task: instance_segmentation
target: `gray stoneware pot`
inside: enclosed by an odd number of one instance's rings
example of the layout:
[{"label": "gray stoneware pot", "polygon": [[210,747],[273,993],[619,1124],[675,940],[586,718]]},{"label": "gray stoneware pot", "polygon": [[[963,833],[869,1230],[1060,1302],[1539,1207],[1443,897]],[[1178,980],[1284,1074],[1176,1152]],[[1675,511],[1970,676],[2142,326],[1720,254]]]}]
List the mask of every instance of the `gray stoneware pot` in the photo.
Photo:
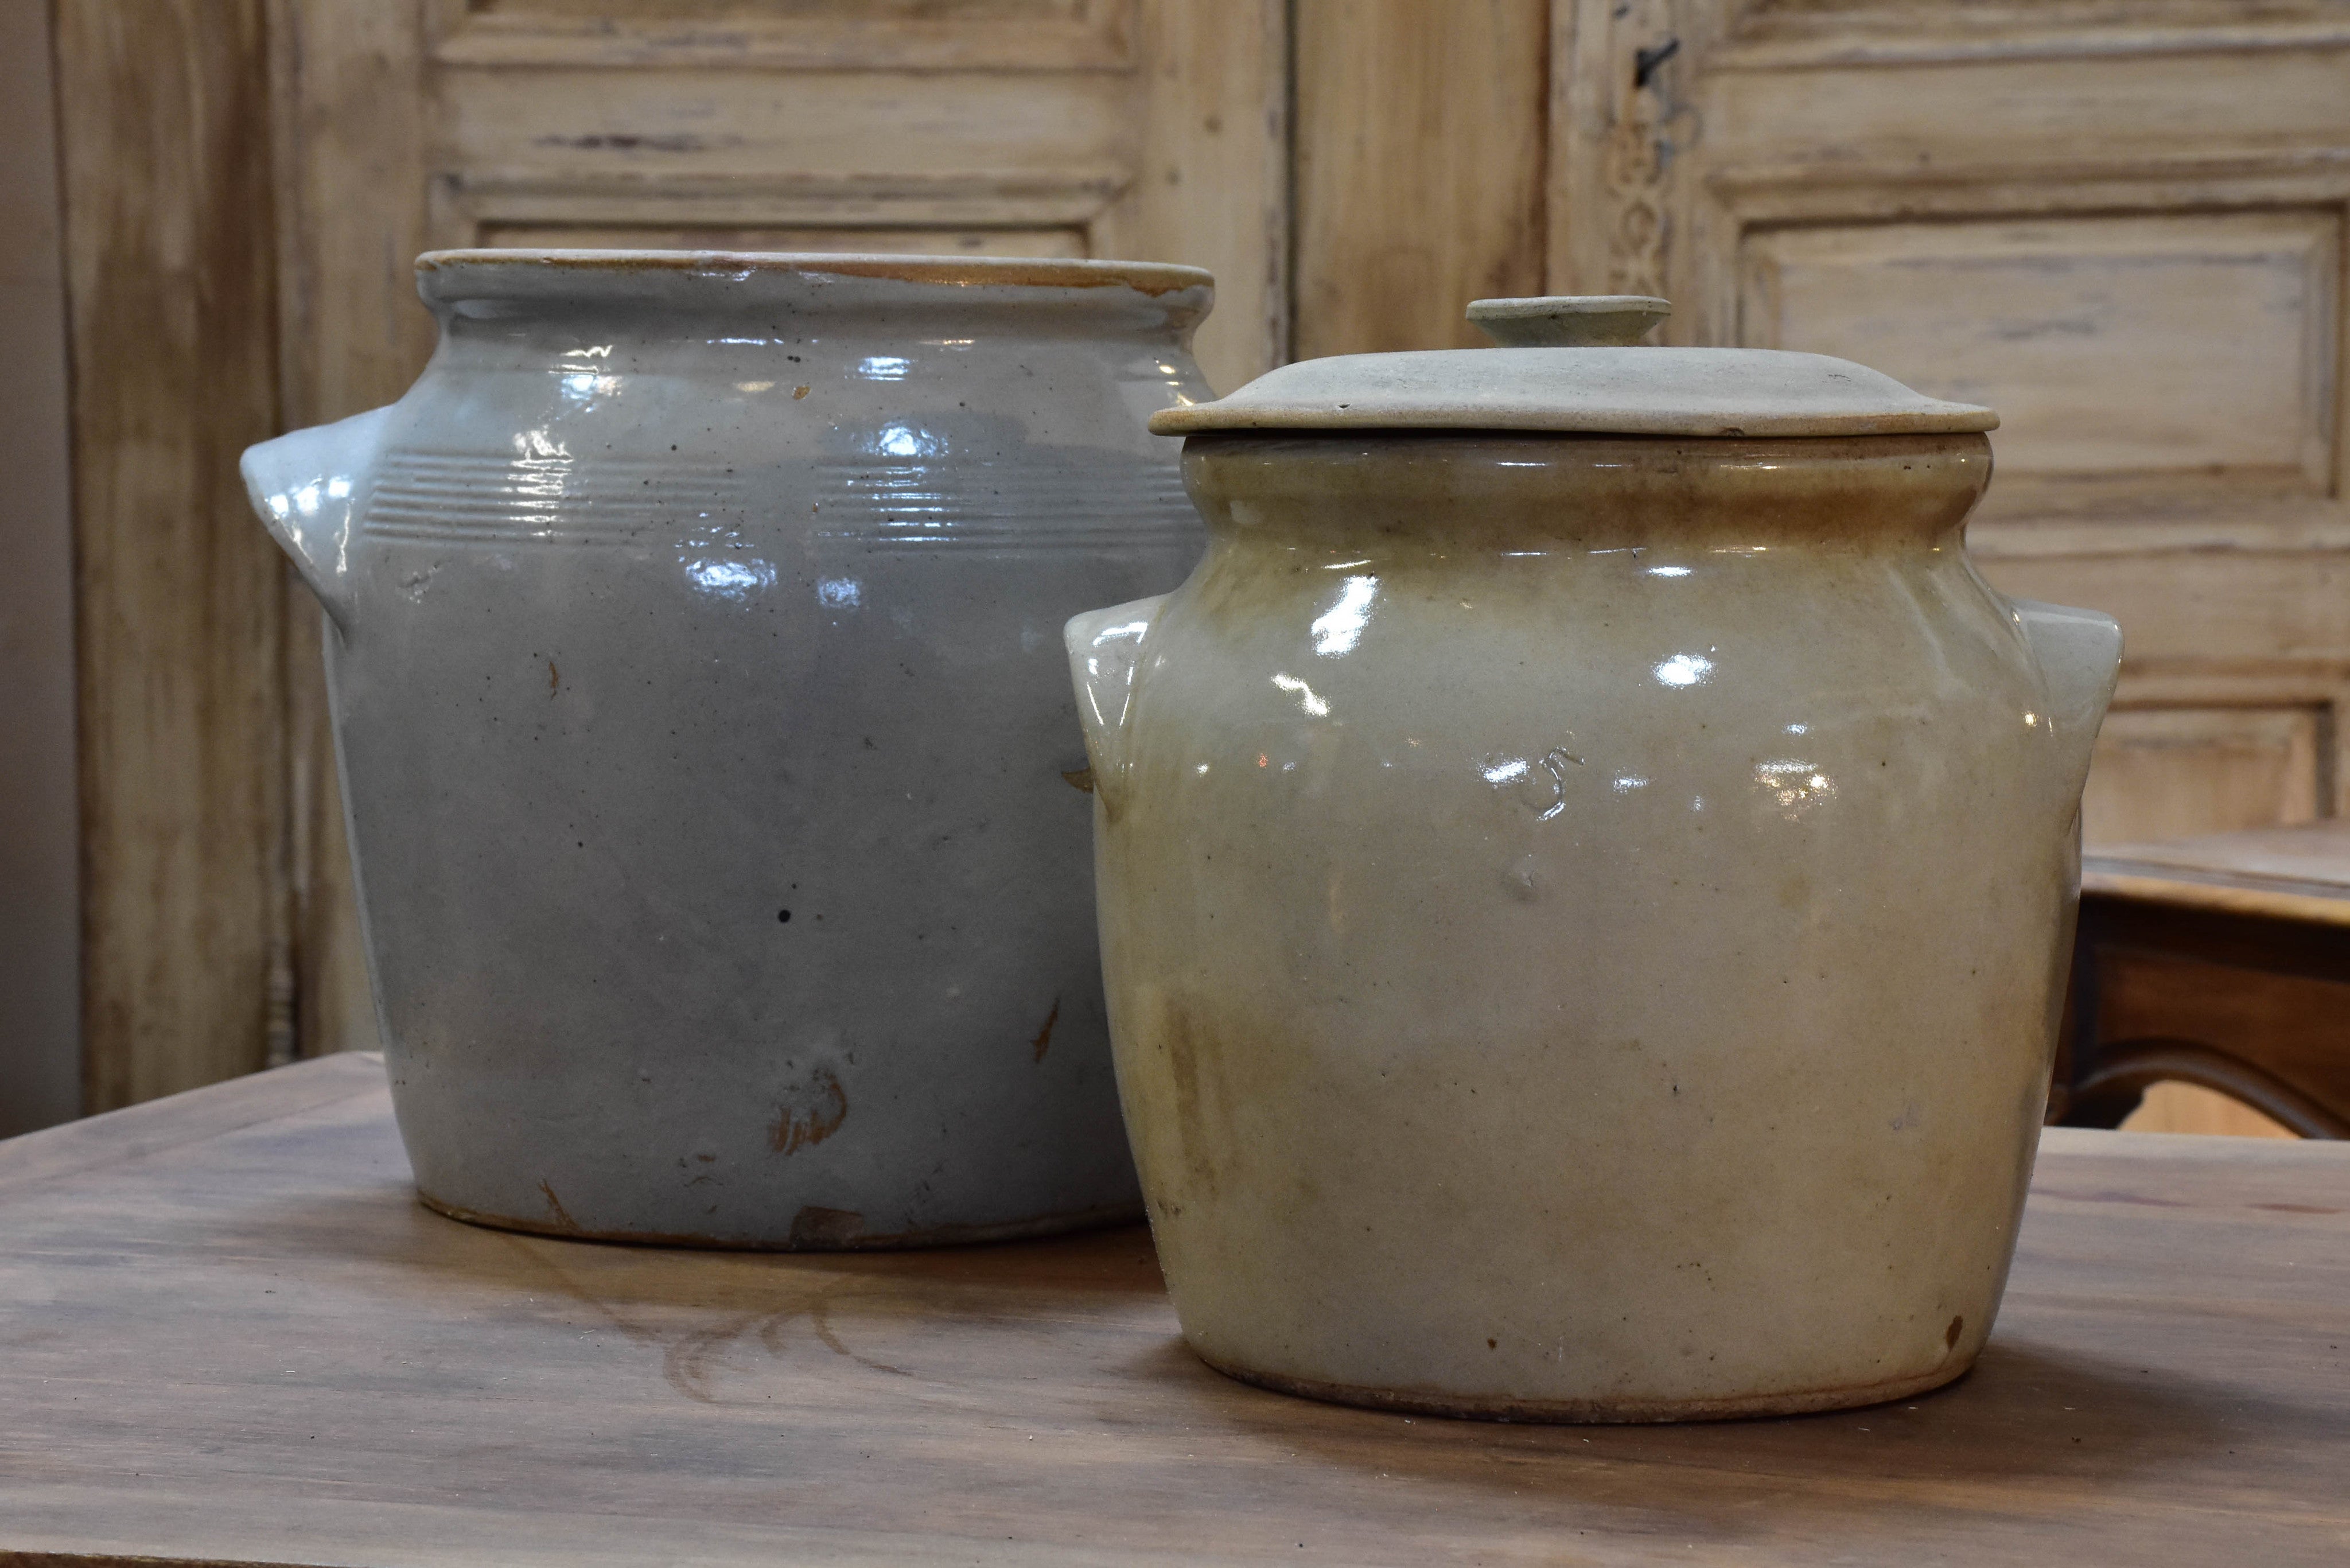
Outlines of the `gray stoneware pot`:
[{"label": "gray stoneware pot", "polygon": [[1204,542],[1152,411],[1209,396],[1188,349],[1212,288],[1199,270],[1114,263],[606,252],[453,252],[421,257],[419,286],[443,334],[422,379],[394,406],[254,447],[244,464],[254,503],[331,617],[327,664],[373,981],[401,1129],[425,1202],[458,1217],[557,1233],[755,1248],[919,1244],[1050,1231],[1139,1210],[1111,1079],[1090,897],[1085,764],[1057,634],[1072,612],[1175,586]]}]

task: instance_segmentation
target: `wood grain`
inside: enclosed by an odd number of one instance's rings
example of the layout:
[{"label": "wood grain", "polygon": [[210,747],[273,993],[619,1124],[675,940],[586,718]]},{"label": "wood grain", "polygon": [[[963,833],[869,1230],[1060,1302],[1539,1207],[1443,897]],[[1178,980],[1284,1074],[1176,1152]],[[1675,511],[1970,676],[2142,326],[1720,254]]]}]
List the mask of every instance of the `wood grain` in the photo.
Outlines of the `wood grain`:
[{"label": "wood grain", "polygon": [[2350,927],[2350,824],[2336,820],[2288,827],[2184,838],[2166,843],[2116,843],[2084,857],[2083,892],[2189,909],[2205,909],[2320,925]]},{"label": "wood grain", "polygon": [[2319,815],[2321,777],[2328,746],[2326,705],[2284,705],[2130,707],[2109,712],[2097,738],[2090,783],[2083,809],[2083,842],[2093,847],[2308,822]]},{"label": "wood grain", "polygon": [[1195,354],[1212,388],[1226,392],[1262,374],[1286,357],[1289,305],[1288,11],[1278,0],[1145,0],[1142,9],[1135,179],[1093,227],[1096,254],[1200,265],[1217,274],[1216,306],[1195,341]]},{"label": "wood grain", "polygon": [[83,887],[86,1103],[112,1107],[255,1068],[292,1030],[286,935],[285,600],[277,551],[253,520],[235,470],[242,447],[272,432],[276,415],[267,77],[261,0],[170,0],[128,8],[92,0],[62,0],[56,9],[73,373]]},{"label": "wood grain", "polygon": [[384,1565],[693,1563],[2319,1563],[2350,1549],[2350,1147],[2049,1131],[2004,1314],[1978,1371],[1943,1394],[1836,1416],[1675,1428],[1541,1428],[1409,1418],[1302,1402],[1222,1379],[1182,1348],[1143,1231],[907,1255],[719,1256],[566,1242],[468,1228],[418,1208],[371,1062],[303,1064],[141,1112],[136,1158],[26,1158],[44,1138],[89,1156],[114,1119],[0,1147],[0,1207],[13,1243],[0,1268],[0,1395],[10,1411],[9,1463],[0,1473],[0,1562],[212,1561]]},{"label": "wood grain", "polygon": [[1476,0],[1437,7],[1405,0],[1299,0],[1295,7],[1295,309],[1292,357],[1489,344],[1462,315],[1471,298],[1543,293],[1549,6],[1541,0]]}]

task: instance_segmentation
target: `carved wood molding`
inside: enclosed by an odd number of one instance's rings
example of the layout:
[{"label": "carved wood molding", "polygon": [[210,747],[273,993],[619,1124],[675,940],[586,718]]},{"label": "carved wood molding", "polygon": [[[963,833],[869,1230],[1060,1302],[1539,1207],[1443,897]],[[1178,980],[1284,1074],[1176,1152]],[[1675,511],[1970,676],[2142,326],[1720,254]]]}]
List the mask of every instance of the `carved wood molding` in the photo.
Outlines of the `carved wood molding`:
[{"label": "carved wood molding", "polygon": [[1097,221],[1129,188],[1132,178],[1124,170],[1105,170],[1062,178],[985,174],[924,180],[806,173],[769,176],[550,177],[490,172],[444,171],[432,182],[434,244],[472,244],[481,226],[504,223],[632,224],[647,226],[995,228],[1085,227]]},{"label": "carved wood molding", "polygon": [[2255,8],[2232,0],[2028,0],[2022,4],[1955,4],[1949,0],[1864,0],[1856,4],[1790,5],[1782,0],[1738,0],[1727,16],[1711,68],[1725,70],[1788,70],[1853,65],[2116,59],[2169,54],[2234,54],[2350,47],[2350,22],[2323,0]]},{"label": "carved wood molding", "polygon": [[543,0],[430,0],[431,57],[437,65],[482,67],[556,67],[896,71],[1128,71],[1137,66],[1137,0],[1037,0],[1028,5],[775,6],[765,16],[754,7],[712,5],[708,16],[675,15],[668,8],[633,16],[625,5],[600,8],[600,14]]}]

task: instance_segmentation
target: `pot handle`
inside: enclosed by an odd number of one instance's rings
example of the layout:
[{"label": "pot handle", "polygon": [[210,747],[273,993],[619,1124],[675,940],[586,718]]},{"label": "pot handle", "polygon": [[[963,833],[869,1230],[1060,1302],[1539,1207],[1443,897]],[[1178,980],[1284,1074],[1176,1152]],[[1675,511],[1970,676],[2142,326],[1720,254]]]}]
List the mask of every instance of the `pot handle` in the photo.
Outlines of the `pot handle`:
[{"label": "pot handle", "polygon": [[1065,639],[1097,799],[1115,790],[1125,769],[1125,732],[1134,677],[1139,662],[1143,640],[1168,596],[1162,595],[1079,615],[1066,622]]},{"label": "pot handle", "polygon": [[348,637],[355,597],[348,550],[360,494],[372,474],[390,410],[388,406],[330,424],[296,431],[252,446],[244,452],[240,467],[253,507],[340,631]]},{"label": "pot handle", "polygon": [[2057,742],[2066,773],[2063,781],[2066,798],[2077,800],[2085,783],[2095,740],[2116,687],[2123,649],[2122,629],[2113,618],[2100,612],[2015,598],[2009,603],[2043,672],[2048,697],[2047,722]]}]

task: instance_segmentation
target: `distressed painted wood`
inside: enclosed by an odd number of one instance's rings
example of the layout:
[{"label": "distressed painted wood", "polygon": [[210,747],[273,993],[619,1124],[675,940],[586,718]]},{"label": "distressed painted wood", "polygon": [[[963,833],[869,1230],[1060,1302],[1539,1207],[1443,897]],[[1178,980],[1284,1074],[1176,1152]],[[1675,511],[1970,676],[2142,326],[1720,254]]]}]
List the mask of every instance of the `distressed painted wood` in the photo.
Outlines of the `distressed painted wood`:
[{"label": "distressed painted wood", "polygon": [[1295,8],[1295,312],[1292,357],[1489,344],[1461,314],[1471,298],[1542,294],[1545,230],[1544,171],[1550,7],[1540,0],[1482,0],[1437,7],[1406,0],[1300,0]]},{"label": "distressed painted wood", "polygon": [[1134,179],[1094,227],[1094,253],[1202,265],[1217,275],[1217,305],[1195,341],[1195,355],[1214,389],[1233,389],[1286,358],[1291,304],[1290,69],[1288,6],[1281,0],[1146,0],[1140,7],[1139,151]]},{"label": "distressed painted wood", "polygon": [[241,448],[275,429],[277,414],[268,83],[260,0],[121,5],[64,0],[56,12],[72,372],[82,863],[85,1101],[91,1109],[119,1106],[257,1068],[292,1038],[292,977],[287,961],[286,600],[277,553],[254,525],[234,466]]},{"label": "distressed painted wood", "polygon": [[2320,779],[2326,760],[2328,710],[2323,703],[2284,705],[2131,707],[2110,712],[2099,735],[2083,815],[2084,842],[2099,846],[2308,822],[2321,815]]},{"label": "distressed painted wood", "polygon": [[2004,1312],[1978,1370],[1941,1394],[1828,1417],[1677,1428],[1533,1428],[1419,1419],[1315,1404],[1241,1386],[1207,1370],[1180,1345],[1144,1231],[1127,1229],[1044,1243],[900,1254],[707,1255],[535,1239],[464,1227],[416,1206],[372,1057],[309,1064],[0,1147],[0,1207],[13,1244],[0,1268],[1,1382],[16,1462],[0,1473],[0,1563],[452,1564],[1058,1563],[2309,1563],[2337,1560],[2350,1540],[2350,1146],[2048,1131]]}]

